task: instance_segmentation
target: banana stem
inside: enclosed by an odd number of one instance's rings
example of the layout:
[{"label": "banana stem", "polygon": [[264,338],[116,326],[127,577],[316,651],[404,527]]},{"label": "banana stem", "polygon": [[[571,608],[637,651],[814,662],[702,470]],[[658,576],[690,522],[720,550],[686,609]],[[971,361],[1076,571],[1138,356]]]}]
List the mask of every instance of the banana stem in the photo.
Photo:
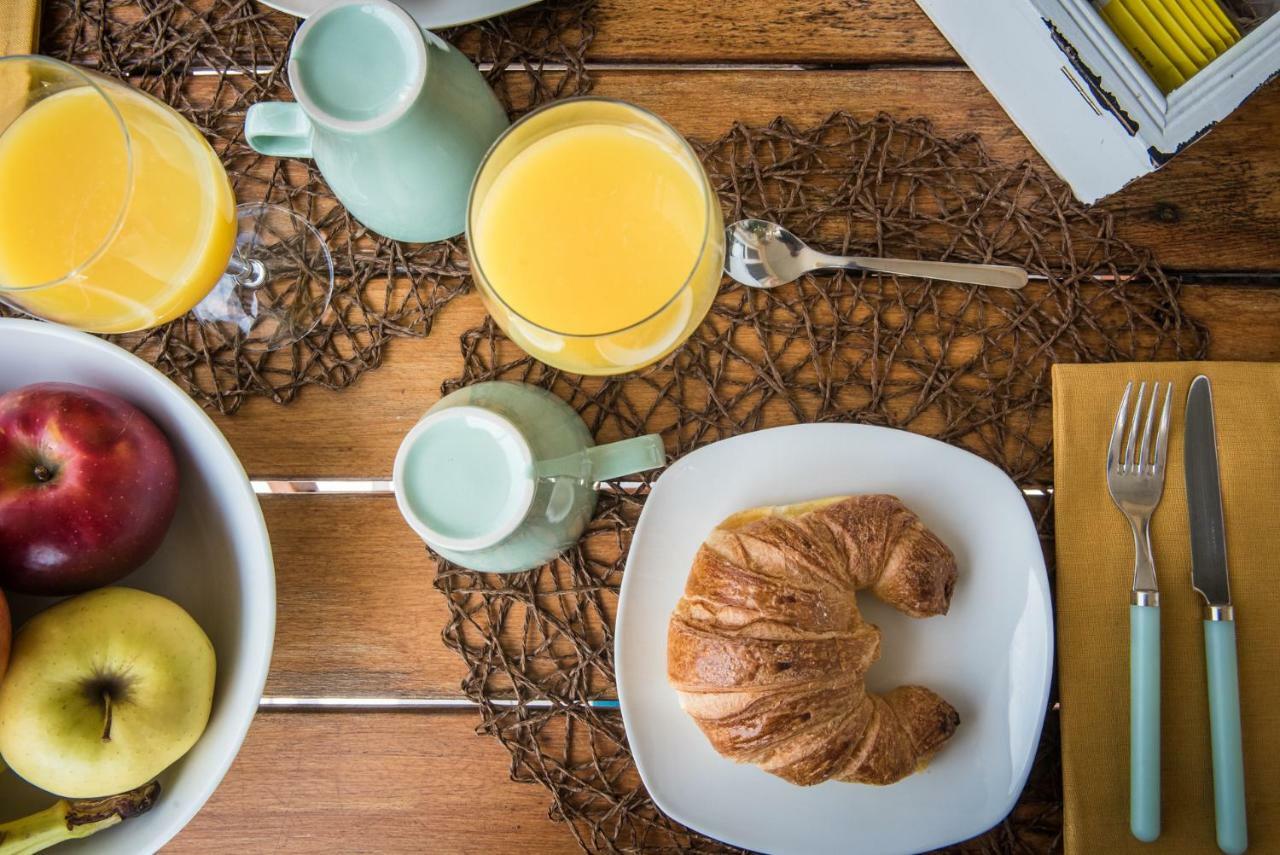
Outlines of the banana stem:
[{"label": "banana stem", "polygon": [[150,810],[161,791],[156,781],[127,793],[98,799],[76,800],[60,800],[49,808],[27,817],[0,825],[0,855],[31,855],[64,841],[86,837]]}]

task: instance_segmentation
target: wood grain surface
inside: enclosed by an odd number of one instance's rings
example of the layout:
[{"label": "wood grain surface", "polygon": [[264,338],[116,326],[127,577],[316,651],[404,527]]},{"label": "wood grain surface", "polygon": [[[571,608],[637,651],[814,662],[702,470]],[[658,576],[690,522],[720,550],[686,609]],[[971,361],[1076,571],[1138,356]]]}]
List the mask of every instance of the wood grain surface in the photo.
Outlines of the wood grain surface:
[{"label": "wood grain surface", "polygon": [[312,713],[266,712],[256,718],[244,746],[220,788],[192,822],[165,851],[209,855],[216,853],[390,853],[567,853],[579,851],[569,831],[548,819],[549,801],[543,789],[509,780],[509,755],[494,739],[475,735],[475,714],[432,712],[334,712]]},{"label": "wood grain surface", "polygon": [[[1025,139],[911,0],[746,0],[728,5],[685,0],[600,0],[590,60],[598,94],[626,98],[658,111],[687,135],[711,140],[737,121],[764,123],[781,114],[804,124],[841,109],[858,115],[928,116],[944,134],[978,133],[994,157],[1011,161],[1037,157]],[[260,714],[235,765],[212,800],[169,849],[176,852],[571,852],[577,849],[569,830],[548,820],[549,795],[538,787],[511,783],[507,753],[495,742],[472,732],[479,716],[471,712],[319,712],[298,709]],[[263,499],[276,557],[279,594],[278,634],[267,694],[275,702],[309,698],[388,699],[456,697],[463,664],[439,639],[447,611],[425,552],[386,497],[284,497]],[[1124,238],[1151,249],[1167,268],[1190,273],[1197,283],[1184,291],[1186,308],[1210,330],[1212,359],[1280,360],[1280,116],[1280,87],[1273,82],[1219,127],[1164,168],[1104,202]],[[383,365],[340,394],[311,389],[286,408],[255,399],[233,417],[216,419],[254,477],[387,477],[398,441],[460,367],[458,335],[484,318],[481,302],[471,295],[446,308],[429,339],[394,341]]]},{"label": "wood grain surface", "polygon": [[[839,110],[867,120],[882,112],[899,118],[926,117],[942,135],[977,134],[992,158],[1013,164],[1029,158],[1048,172],[1048,168],[976,76],[963,67],[881,68],[850,70],[767,68],[719,70],[688,66],[650,69],[606,68],[593,71],[594,93],[631,101],[659,113],[685,135],[704,141],[717,139],[736,122],[765,124],[780,116],[800,125],[814,123]],[[1272,82],[1254,96],[1243,107],[1161,169],[1142,178],[1098,206],[1115,215],[1119,236],[1154,252],[1166,268],[1181,271],[1280,273],[1280,198],[1280,140],[1259,130],[1280,126],[1280,83]],[[197,79],[187,93],[194,103],[215,99],[220,83],[212,76]]]},{"label": "wood grain surface", "polygon": [[442,646],[440,634],[447,616],[446,600],[432,586],[435,568],[421,542],[400,517],[393,497],[272,496],[262,502],[273,547],[277,575],[278,609],[276,644],[265,694],[269,697],[457,697],[465,669],[459,656]]},{"label": "wood grain surface", "polygon": [[[586,56],[590,63],[781,64],[857,67],[890,64],[960,64],[960,59],[913,0],[742,0],[732,3],[709,3],[698,0],[599,0],[593,18],[598,33]],[[285,48],[296,26],[290,15],[263,6],[255,13],[268,21],[263,34],[274,49]],[[216,5],[208,0],[187,0],[186,6],[207,20],[225,15],[229,4]],[[121,3],[112,13],[113,19],[129,22],[147,14],[144,6]]]},{"label": "wood grain surface", "polygon": [[595,62],[776,63],[849,66],[896,63],[959,63],[958,56],[913,0],[748,0],[744,2],[703,2],[696,0],[600,0],[597,13],[599,33],[587,57]]},{"label": "wood grain surface", "polygon": [[[250,472],[262,477],[365,477],[388,478],[399,441],[425,410],[439,398],[441,382],[461,373],[460,333],[482,322],[486,314],[477,295],[463,296],[445,309],[428,339],[401,339],[390,344],[384,364],[341,393],[309,388],[292,404],[282,407],[260,398],[249,401],[236,416],[215,418]],[[1222,283],[1186,287],[1186,308],[1210,330],[1213,359],[1267,360],[1280,358],[1280,291],[1247,285]],[[274,501],[308,501],[297,497],[282,497]],[[300,555],[315,554],[300,545]]]}]

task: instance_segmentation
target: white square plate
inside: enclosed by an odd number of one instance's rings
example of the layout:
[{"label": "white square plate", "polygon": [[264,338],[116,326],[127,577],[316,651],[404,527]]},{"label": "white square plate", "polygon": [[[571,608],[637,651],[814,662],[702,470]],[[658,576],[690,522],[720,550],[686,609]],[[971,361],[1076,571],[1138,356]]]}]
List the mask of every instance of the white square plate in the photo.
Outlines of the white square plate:
[{"label": "white square plate", "polygon": [[[648,499],[633,540],[621,590],[615,647],[618,691],[628,738],[643,782],[661,810],[684,825],[733,845],[770,853],[919,852],[967,839],[1000,822],[1014,806],[1032,765],[1046,709],[1052,666],[1052,619],[1046,570],[1036,530],[1019,488],[995,466],[967,452],[915,434],[870,426],[814,423],[760,431],[715,443],[683,457],[661,476]],[[716,524],[740,509],[855,493],[890,493],[905,501],[956,554],[959,576],[949,614],[924,620],[908,618],[867,595],[858,597],[864,616],[883,630],[882,657],[867,674],[872,691],[885,691],[899,684],[916,683],[935,690],[960,711],[960,728],[925,770],[887,788],[834,782],[805,788],[719,756],[682,708],[666,677],[666,630],[697,549]]]}]

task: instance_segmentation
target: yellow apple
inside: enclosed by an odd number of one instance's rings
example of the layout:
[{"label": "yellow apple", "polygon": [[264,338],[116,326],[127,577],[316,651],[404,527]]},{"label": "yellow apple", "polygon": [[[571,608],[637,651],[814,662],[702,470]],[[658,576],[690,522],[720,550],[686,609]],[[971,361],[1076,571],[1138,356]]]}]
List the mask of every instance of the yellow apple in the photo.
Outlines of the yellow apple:
[{"label": "yellow apple", "polygon": [[15,635],[8,674],[0,688],[0,754],[14,772],[41,789],[69,798],[95,798],[131,790],[150,781],[187,752],[204,732],[210,714],[215,676],[215,653],[207,635],[182,607],[162,597],[130,588],[112,587],[90,592],[58,603],[27,622]]}]

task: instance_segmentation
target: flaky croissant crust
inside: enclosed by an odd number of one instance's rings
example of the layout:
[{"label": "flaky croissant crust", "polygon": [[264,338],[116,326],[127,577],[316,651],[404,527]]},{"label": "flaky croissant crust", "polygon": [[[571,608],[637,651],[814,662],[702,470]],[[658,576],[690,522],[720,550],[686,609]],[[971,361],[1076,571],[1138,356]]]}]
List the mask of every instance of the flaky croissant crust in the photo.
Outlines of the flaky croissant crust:
[{"label": "flaky croissant crust", "polygon": [[886,495],[863,495],[745,511],[722,522],[700,548],[668,629],[668,676],[685,710],[693,717],[719,753],[738,762],[751,763],[796,784],[809,785],[832,779],[886,785],[915,772],[954,732],[960,721],[955,709],[929,689],[906,685],[881,696],[866,692],[863,676],[880,653],[880,630],[860,617],[854,593],[865,588],[913,618],[947,613],[957,573],[954,556],[899,499]]}]

